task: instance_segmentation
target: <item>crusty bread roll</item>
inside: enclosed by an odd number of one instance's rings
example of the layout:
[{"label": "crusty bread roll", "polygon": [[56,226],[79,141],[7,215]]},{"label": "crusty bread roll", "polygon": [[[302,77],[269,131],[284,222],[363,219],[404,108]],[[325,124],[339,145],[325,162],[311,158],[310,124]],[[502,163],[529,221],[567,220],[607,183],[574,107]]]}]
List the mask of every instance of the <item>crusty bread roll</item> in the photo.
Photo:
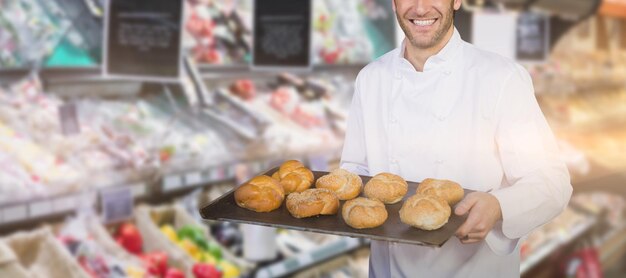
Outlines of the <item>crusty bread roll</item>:
[{"label": "crusty bread roll", "polygon": [[272,177],[278,180],[285,190],[285,194],[289,194],[293,192],[301,192],[311,187],[314,180],[314,174],[300,162],[296,160],[288,160],[283,163],[279,168],[279,170],[274,173]]},{"label": "crusty bread roll", "polygon": [[253,178],[236,189],[234,195],[237,206],[258,212],[268,212],[277,209],[283,202],[285,195],[284,190],[277,180],[268,176],[262,175]]},{"label": "crusty bread roll", "polygon": [[408,190],[408,184],[403,178],[397,175],[389,173],[379,173],[368,181],[364,187],[364,195],[371,199],[376,199],[386,204],[393,204],[399,202],[404,197]]},{"label": "crusty bread roll", "polygon": [[339,206],[339,200],[334,193],[327,189],[318,189],[314,188],[312,189],[308,189],[302,192],[295,192],[287,196],[286,206],[291,215],[297,218],[302,218],[320,215],[331,215],[337,213]]},{"label": "crusty bread roll", "polygon": [[452,181],[446,180],[442,180],[427,178],[422,181],[419,185],[417,189],[416,193],[423,194],[434,195],[439,197],[445,200],[450,206],[454,205],[464,198],[464,193],[463,188],[457,183]]},{"label": "crusty bread roll", "polygon": [[403,204],[399,212],[400,218],[402,222],[414,227],[425,230],[434,230],[439,228],[446,224],[451,214],[451,209],[447,202],[441,198],[433,195],[417,194],[408,198]]},{"label": "crusty bread roll", "polygon": [[360,176],[343,169],[336,169],[328,174],[321,177],[316,181],[316,188],[325,188],[330,190],[334,192],[340,200],[347,200],[355,198],[360,194],[362,186],[362,181]]},{"label": "crusty bread roll", "polygon": [[342,208],[342,216],[345,222],[350,226],[357,229],[372,228],[382,225],[386,221],[388,214],[384,204],[380,201],[361,197],[346,201]]}]

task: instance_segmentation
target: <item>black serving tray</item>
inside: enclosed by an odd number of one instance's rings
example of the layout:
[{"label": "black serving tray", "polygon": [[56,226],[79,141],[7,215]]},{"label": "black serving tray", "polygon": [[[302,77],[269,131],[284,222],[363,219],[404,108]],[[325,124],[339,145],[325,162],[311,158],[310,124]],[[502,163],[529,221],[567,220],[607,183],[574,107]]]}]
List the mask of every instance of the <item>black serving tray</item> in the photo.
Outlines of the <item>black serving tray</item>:
[{"label": "black serving tray", "polygon": [[[432,246],[441,246],[452,236],[465,220],[466,216],[456,216],[453,211],[448,222],[442,228],[432,231],[422,230],[408,226],[400,221],[399,211],[404,201],[415,193],[419,183],[408,181],[408,192],[401,202],[386,206],[388,213],[388,218],[382,226],[368,229],[355,229],[347,225],[343,220],[341,214],[341,207],[336,215],[321,216],[299,219],[291,216],[283,202],[280,208],[270,212],[260,213],[242,208],[237,205],[234,198],[234,189],[199,210],[204,220],[214,220],[267,226],[281,228],[363,238],[393,242]],[[316,180],[329,172],[313,171]],[[263,174],[270,176],[279,168],[273,168]],[[372,178],[367,176],[361,176],[364,185]],[[465,189],[465,195],[474,191]],[[342,207],[344,201],[340,201]]]}]

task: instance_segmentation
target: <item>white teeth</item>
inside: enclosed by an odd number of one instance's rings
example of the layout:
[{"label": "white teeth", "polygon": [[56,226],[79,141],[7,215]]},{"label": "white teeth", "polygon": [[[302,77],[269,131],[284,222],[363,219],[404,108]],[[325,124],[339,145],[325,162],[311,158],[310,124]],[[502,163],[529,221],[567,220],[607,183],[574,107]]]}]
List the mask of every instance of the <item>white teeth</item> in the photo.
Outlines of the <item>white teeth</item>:
[{"label": "white teeth", "polygon": [[433,19],[429,20],[411,20],[412,23],[417,26],[428,26],[433,24],[436,20],[437,19]]}]

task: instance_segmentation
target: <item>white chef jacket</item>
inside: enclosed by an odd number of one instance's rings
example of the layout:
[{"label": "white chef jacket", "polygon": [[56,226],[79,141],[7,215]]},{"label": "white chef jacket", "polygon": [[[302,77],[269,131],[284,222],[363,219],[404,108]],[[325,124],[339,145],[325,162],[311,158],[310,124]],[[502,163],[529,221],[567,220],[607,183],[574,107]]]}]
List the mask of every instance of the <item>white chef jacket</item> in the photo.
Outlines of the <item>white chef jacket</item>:
[{"label": "white chef jacket", "polygon": [[398,174],[407,180],[419,182],[428,177],[457,181],[465,188],[492,193],[500,202],[503,220],[498,222],[483,242],[463,245],[455,236],[440,248],[372,241],[370,260],[370,277],[519,277],[519,239],[537,227],[549,221],[561,212],[568,203],[572,190],[566,165],[558,158],[557,144],[536,101],[531,78],[525,69],[507,58],[477,48],[463,41],[455,28],[452,38],[441,51],[427,60],[423,72],[419,72],[403,57],[404,44],[369,64],[360,72],[356,80],[341,161],[342,168],[364,175],[374,175],[384,171]]}]

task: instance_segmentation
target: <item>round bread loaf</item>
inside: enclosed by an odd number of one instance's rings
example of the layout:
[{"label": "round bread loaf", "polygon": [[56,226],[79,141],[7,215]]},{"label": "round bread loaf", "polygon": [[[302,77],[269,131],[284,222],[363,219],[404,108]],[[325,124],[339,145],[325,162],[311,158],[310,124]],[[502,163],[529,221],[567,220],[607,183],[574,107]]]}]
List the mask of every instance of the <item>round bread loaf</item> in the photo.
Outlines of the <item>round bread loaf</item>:
[{"label": "round bread loaf", "polygon": [[314,189],[308,189],[302,192],[295,192],[287,196],[286,206],[291,215],[297,218],[302,218],[320,215],[331,215],[337,213],[339,206],[339,200],[335,194],[329,190],[313,188]]},{"label": "round bread loaf", "polygon": [[386,221],[388,214],[384,204],[380,201],[361,197],[346,201],[342,208],[342,216],[346,224],[356,229],[373,228],[381,225]]},{"label": "round bread loaf", "polygon": [[277,209],[282,203],[285,197],[284,190],[277,180],[268,176],[262,175],[253,178],[236,189],[234,195],[237,206],[258,212],[268,212]]},{"label": "round bread loaf", "polygon": [[403,178],[397,175],[389,173],[379,173],[367,182],[364,188],[364,195],[371,199],[376,199],[386,204],[393,204],[399,202],[404,197],[408,190],[408,184]]},{"label": "round bread loaf", "polygon": [[451,209],[444,199],[432,195],[417,194],[408,198],[403,204],[399,212],[400,218],[402,222],[414,227],[425,230],[434,230],[439,228],[446,224],[451,214]]},{"label": "round bread loaf", "polygon": [[316,187],[328,189],[334,192],[340,200],[347,200],[355,198],[360,194],[362,186],[362,182],[361,178],[357,175],[346,170],[342,169],[336,169],[328,174],[321,177],[316,181]]},{"label": "round bread loaf", "polygon": [[464,195],[464,191],[462,187],[457,183],[449,180],[441,180],[437,179],[427,178],[422,181],[419,185],[417,189],[416,193],[420,194],[424,194],[437,196],[445,200],[451,207],[463,199]]},{"label": "round bread loaf", "polygon": [[278,170],[271,176],[278,180],[283,187],[287,195],[293,192],[301,192],[311,187],[314,180],[314,174],[300,162],[296,160],[289,160],[282,163]]}]

